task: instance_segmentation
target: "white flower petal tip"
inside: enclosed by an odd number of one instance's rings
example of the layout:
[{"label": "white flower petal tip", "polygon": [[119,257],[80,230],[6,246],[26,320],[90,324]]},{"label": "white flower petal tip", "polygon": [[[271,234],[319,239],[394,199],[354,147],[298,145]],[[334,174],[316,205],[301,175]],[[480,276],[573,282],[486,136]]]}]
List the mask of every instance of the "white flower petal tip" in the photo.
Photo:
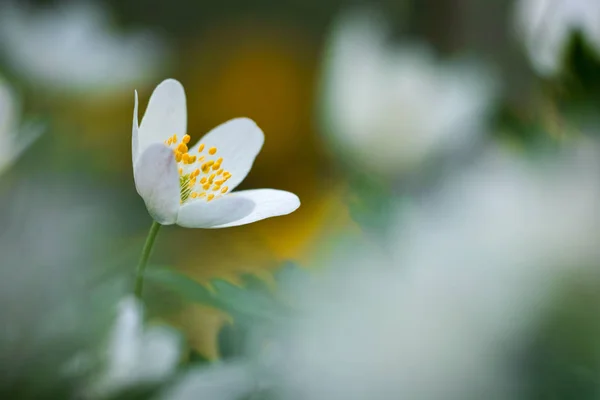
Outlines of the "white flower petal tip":
[{"label": "white flower petal tip", "polygon": [[157,222],[166,225],[175,223],[179,209],[180,197],[180,188],[176,161],[171,149],[161,144],[152,144],[141,154],[134,167],[134,177],[137,191],[143,199],[150,214]]},{"label": "white flower petal tip", "polygon": [[154,143],[163,143],[165,140],[173,135],[183,136],[186,131],[187,120],[186,101],[185,91],[181,83],[173,79],[167,79],[159,84],[152,93],[145,113],[139,126],[138,133],[139,146],[138,151],[143,152],[146,147]]},{"label": "white flower petal tip", "polygon": [[182,207],[178,217],[177,224],[184,227],[195,228],[206,228],[213,229],[240,226],[259,221],[263,219],[290,214],[300,207],[300,200],[294,193],[272,189],[259,189],[236,192],[210,203],[198,202]]},{"label": "white flower petal tip", "polygon": [[151,216],[160,224],[175,224],[191,228],[219,228],[246,224],[266,218],[290,213],[299,207],[300,202],[297,196],[291,193],[270,189],[255,190],[231,193],[243,180],[249,172],[264,143],[264,134],[254,121],[248,118],[235,118],[214,128],[190,148],[191,136],[186,133],[186,112],[185,93],[182,85],[174,79],[167,79],[157,86],[151,97],[145,115],[138,127],[138,103],[137,92],[134,93],[134,109],[132,135],[132,156],[134,167],[134,177],[138,192],[145,202]]},{"label": "white flower petal tip", "polygon": [[190,150],[192,154],[197,153],[199,148],[210,149],[216,149],[216,155],[223,160],[222,167],[231,174],[227,182],[229,189],[232,190],[240,184],[250,171],[256,157],[259,153],[264,143],[265,138],[263,132],[254,121],[248,118],[243,117],[230,120],[214,128],[208,133]]},{"label": "white flower petal tip", "polygon": [[231,195],[253,203],[254,207],[250,213],[243,217],[230,222],[213,226],[212,228],[223,228],[244,225],[273,217],[286,215],[292,213],[300,207],[300,199],[295,194],[286,191],[271,189],[258,189],[236,192]]}]

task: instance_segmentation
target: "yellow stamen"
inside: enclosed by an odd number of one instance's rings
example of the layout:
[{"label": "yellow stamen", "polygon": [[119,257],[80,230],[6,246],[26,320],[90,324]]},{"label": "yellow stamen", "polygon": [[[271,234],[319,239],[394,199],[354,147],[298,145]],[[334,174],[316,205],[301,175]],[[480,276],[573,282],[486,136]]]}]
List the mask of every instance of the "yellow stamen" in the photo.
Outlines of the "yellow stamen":
[{"label": "yellow stamen", "polygon": [[[190,135],[185,134],[179,144],[177,141],[177,136],[174,135],[166,140],[165,144],[172,147],[174,156],[177,162],[180,179],[181,204],[185,204],[190,199],[205,198],[208,202],[218,198],[229,191],[229,187],[223,185],[231,176],[231,172],[225,171],[222,167],[223,157],[219,157],[215,160],[210,160],[211,156],[193,155],[189,154],[188,144],[190,143],[191,139]],[[209,155],[214,156],[217,152],[217,147],[211,147],[207,149]],[[202,153],[206,149],[205,144],[198,144],[198,153]],[[193,170],[184,166],[191,165],[197,163]]]}]

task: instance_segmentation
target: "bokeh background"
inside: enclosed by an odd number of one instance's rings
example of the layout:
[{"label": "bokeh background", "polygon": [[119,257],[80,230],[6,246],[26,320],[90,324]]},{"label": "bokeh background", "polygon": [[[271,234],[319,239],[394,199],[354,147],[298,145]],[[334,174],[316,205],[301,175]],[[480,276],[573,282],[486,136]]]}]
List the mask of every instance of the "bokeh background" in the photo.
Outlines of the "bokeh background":
[{"label": "bokeh background", "polygon": [[[74,385],[62,388],[53,368],[82,348],[96,348],[110,329],[118,300],[126,295],[151,219],[133,183],[130,141],[134,89],[144,109],[155,86],[168,77],[182,82],[187,95],[188,131],[194,141],[225,120],[241,116],[252,118],[266,134],[264,147],[240,189],[275,188],[297,193],[303,205],[290,215],[230,229],[206,230],[170,226],[161,229],[150,267],[165,268],[219,296],[231,296],[232,304],[219,308],[185,284],[157,274],[148,282],[145,297],[146,319],[177,328],[183,342],[182,363],[222,364],[268,352],[280,374],[267,380],[282,382],[282,391],[267,390],[264,398],[479,398],[493,389],[499,398],[596,398],[600,397],[599,284],[595,221],[599,215],[597,145],[600,86],[599,42],[600,10],[595,0],[532,1],[527,12],[527,0],[386,0],[361,2],[336,0],[181,0],[7,1],[0,3],[0,85],[0,130],[9,124],[16,136],[0,140],[0,205],[3,318],[7,327],[1,358],[8,372],[2,391],[13,398],[70,398]],[[314,311],[308,324],[273,331],[235,311],[237,301],[261,308],[242,292],[258,285],[266,292],[282,291]],[[435,277],[399,273],[406,265],[435,266],[442,262],[429,252],[467,269],[453,273],[438,269]],[[305,273],[324,277],[327,283],[315,287],[305,283]],[[205,398],[247,398],[215,389]],[[461,357],[480,334],[492,339],[473,344],[474,359]],[[348,383],[370,371],[379,377],[354,386]],[[413,376],[397,388],[390,377],[399,372]],[[339,369],[354,350],[357,370]],[[327,360],[305,356],[336,348]],[[448,373],[456,369],[482,378],[473,380]],[[227,370],[219,379],[240,381],[238,373]],[[49,378],[28,386],[33,372]],[[373,316],[356,322],[348,310]],[[273,342],[281,346],[274,357],[265,349]],[[321,382],[318,377],[333,369],[340,372]],[[398,311],[413,317],[400,320],[388,316]],[[82,376],[90,372],[77,357]],[[536,49],[549,47],[548,54],[534,55]],[[165,398],[197,398],[170,393]],[[503,372],[507,364],[519,379]],[[344,343],[345,332],[358,332]],[[407,333],[406,325],[424,330]],[[447,392],[425,391],[429,385]],[[424,294],[438,292],[435,302]],[[392,360],[414,360],[404,366]],[[378,341],[386,350],[371,349]],[[510,340],[497,332],[511,331]]]}]

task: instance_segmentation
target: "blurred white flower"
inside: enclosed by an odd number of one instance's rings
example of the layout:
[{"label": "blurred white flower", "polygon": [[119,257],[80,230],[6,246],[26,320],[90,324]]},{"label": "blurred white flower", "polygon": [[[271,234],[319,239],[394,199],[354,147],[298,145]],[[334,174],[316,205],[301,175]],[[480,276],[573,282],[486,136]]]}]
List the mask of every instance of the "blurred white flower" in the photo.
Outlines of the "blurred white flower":
[{"label": "blurred white flower", "polygon": [[102,397],[109,396],[119,391],[139,385],[158,383],[171,376],[174,372],[181,354],[181,345],[179,336],[172,330],[166,327],[158,326],[144,328],[142,306],[135,297],[129,297],[122,300],[119,305],[118,316],[108,341],[106,366],[103,374],[93,385],[91,389],[92,397]]},{"label": "blurred white flower", "polygon": [[399,256],[398,261],[404,265],[418,265],[475,263],[490,267],[497,264],[525,265],[540,264],[550,270],[552,265],[580,265],[600,255],[600,249],[597,245],[600,224],[600,156],[596,144],[583,142],[564,150],[564,154],[558,155],[559,160],[526,160],[497,149],[490,150],[470,169],[449,177],[444,183],[437,186],[433,195],[420,201],[421,206],[411,210],[411,217],[398,223],[399,229],[394,237],[394,248]]},{"label": "blurred white flower", "polygon": [[18,99],[12,89],[0,78],[0,174],[14,162],[23,151],[38,137],[41,132],[41,127],[37,124],[26,124],[20,127],[20,108]]},{"label": "blurred white flower", "polygon": [[166,48],[158,38],[146,32],[119,33],[111,27],[108,11],[102,3],[89,1],[63,1],[56,5],[43,9],[35,9],[23,2],[8,1],[0,3],[0,52],[15,72],[33,84],[63,91],[112,90],[119,90],[126,86],[142,82],[156,74],[166,58]]},{"label": "blurred white flower", "polygon": [[191,138],[186,133],[187,116],[185,91],[177,80],[169,79],[159,84],[151,96],[145,115],[138,127],[138,102],[136,93],[134,110],[132,140],[132,155],[136,188],[146,205],[151,216],[158,222],[166,225],[175,223],[181,226],[193,228],[222,228],[247,224],[267,218],[291,213],[301,205],[296,194],[280,190],[261,189],[232,192],[243,180],[249,172],[264,142],[264,133],[252,120],[245,118],[233,119],[213,129],[194,145],[187,149]]},{"label": "blurred white flower", "polygon": [[468,172],[452,176],[444,187],[417,205],[411,218],[403,220],[395,235],[390,239],[397,254],[387,260],[378,252],[343,249],[343,261],[318,280],[284,289],[284,293],[300,299],[305,314],[279,330],[265,359],[266,378],[281,384],[281,399],[454,399],[477,398],[520,399],[526,378],[521,351],[527,347],[553,296],[569,274],[583,273],[581,266],[596,265],[599,259],[600,219],[600,159],[597,152],[584,151],[553,165],[533,166],[494,152]]},{"label": "blurred white flower", "polygon": [[596,0],[519,0],[516,6],[515,16],[517,31],[525,46],[532,64],[539,74],[545,76],[552,76],[560,71],[567,47],[573,34],[577,32],[581,33],[589,45],[600,55],[600,2]]},{"label": "blurred white flower", "polygon": [[387,175],[398,174],[415,167],[432,156],[440,156],[472,144],[483,131],[495,90],[491,76],[480,66],[463,62],[438,63],[428,48],[413,44],[395,47],[386,42],[389,31],[386,25],[373,14],[353,12],[342,16],[334,26],[328,47],[323,79],[323,101],[325,128],[334,140],[333,145],[347,155],[353,163]]},{"label": "blurred white flower", "polygon": [[76,176],[72,180],[64,174],[55,175],[45,173],[40,175],[28,174],[25,179],[9,179],[0,190],[0,284],[0,366],[3,372],[0,378],[0,391],[5,393],[12,388],[20,387],[30,392],[30,398],[65,397],[40,384],[41,380],[72,384],[87,373],[88,362],[101,337],[100,333],[110,322],[109,308],[121,294],[129,291],[128,281],[113,273],[123,236],[115,227],[126,212],[113,203],[115,195]]},{"label": "blurred white flower", "polygon": [[236,400],[248,395],[256,388],[256,383],[251,373],[248,365],[236,363],[216,363],[209,367],[201,367],[188,370],[185,374],[159,396],[158,399],[171,400],[195,400],[199,399],[222,400]]}]

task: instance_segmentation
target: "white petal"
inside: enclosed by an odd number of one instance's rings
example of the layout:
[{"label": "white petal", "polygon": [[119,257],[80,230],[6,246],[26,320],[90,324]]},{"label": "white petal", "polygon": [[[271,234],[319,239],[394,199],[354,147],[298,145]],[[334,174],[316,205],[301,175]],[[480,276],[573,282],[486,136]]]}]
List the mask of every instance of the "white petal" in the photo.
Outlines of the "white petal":
[{"label": "white petal", "polygon": [[97,379],[91,382],[90,386],[85,390],[89,392],[89,398],[104,398],[128,385],[135,373],[139,358],[143,355],[140,345],[143,334],[143,307],[134,297],[130,296],[122,300],[119,305],[117,318],[109,337],[106,352],[105,368],[100,373]]},{"label": "white petal", "polygon": [[180,353],[180,337],[170,328],[159,326],[144,329],[143,318],[143,305],[132,295],[120,301],[118,314],[115,324],[110,336],[107,351],[106,368],[100,375],[98,380],[92,383],[90,389],[91,398],[106,398],[119,391],[134,385],[151,383],[167,378],[174,370],[178,364]]},{"label": "white petal", "polygon": [[252,200],[230,194],[209,202],[205,201],[204,199],[194,200],[189,203],[182,206],[178,213],[177,224],[184,227],[193,228],[211,228],[217,225],[223,225],[243,218],[251,214],[255,208],[255,204]]},{"label": "white petal", "polygon": [[222,228],[243,225],[247,224],[271,217],[289,214],[299,208],[300,204],[299,198],[294,194],[286,191],[271,189],[256,189],[236,192],[226,196],[251,202],[255,205],[250,213],[240,218],[234,219],[229,222],[220,224],[216,224],[211,228]]},{"label": "white petal", "polygon": [[217,152],[213,157],[215,160],[220,157],[223,157],[222,168],[231,173],[231,178],[227,181],[227,185],[231,191],[241,183],[251,169],[254,160],[260,151],[264,142],[264,135],[261,129],[257,126],[255,122],[247,118],[236,118],[222,124],[213,129],[202,138],[190,151],[191,154],[196,155],[199,144],[204,144],[205,148],[202,154],[206,155],[208,150],[212,147],[217,147]]},{"label": "white petal", "polygon": [[166,225],[175,223],[180,204],[180,192],[179,177],[176,162],[172,150],[162,144],[152,144],[140,155],[134,167],[134,177],[137,191],[143,199],[150,214],[157,222]]},{"label": "white petal", "polygon": [[142,356],[139,351],[139,342],[142,338],[142,305],[132,296],[122,300],[119,306],[118,314],[110,339],[108,347],[108,360],[107,373],[116,379],[125,379],[136,366],[138,357]]},{"label": "white petal", "polygon": [[183,86],[177,81],[173,79],[167,79],[158,85],[151,96],[149,103],[139,129],[139,152],[143,152],[151,143],[162,143],[175,134],[180,138],[186,133],[187,116],[186,107],[186,99]]},{"label": "white petal", "polygon": [[175,370],[180,358],[180,344],[179,338],[174,331],[166,327],[158,326],[149,329],[145,332],[142,342],[142,353],[140,355],[135,373],[137,382],[150,382],[159,381],[168,377]]},{"label": "white petal", "polygon": [[248,398],[253,392],[257,390],[257,382],[252,370],[249,365],[238,362],[231,362],[214,363],[208,366],[190,368],[180,375],[177,380],[159,395],[155,400],[195,400],[199,399],[222,400],[232,400],[244,398]]},{"label": "white petal", "polygon": [[134,91],[134,109],[133,113],[132,134],[132,159],[134,166],[138,155],[138,147],[139,143],[138,134],[139,129],[138,108],[138,95],[137,91]]}]

